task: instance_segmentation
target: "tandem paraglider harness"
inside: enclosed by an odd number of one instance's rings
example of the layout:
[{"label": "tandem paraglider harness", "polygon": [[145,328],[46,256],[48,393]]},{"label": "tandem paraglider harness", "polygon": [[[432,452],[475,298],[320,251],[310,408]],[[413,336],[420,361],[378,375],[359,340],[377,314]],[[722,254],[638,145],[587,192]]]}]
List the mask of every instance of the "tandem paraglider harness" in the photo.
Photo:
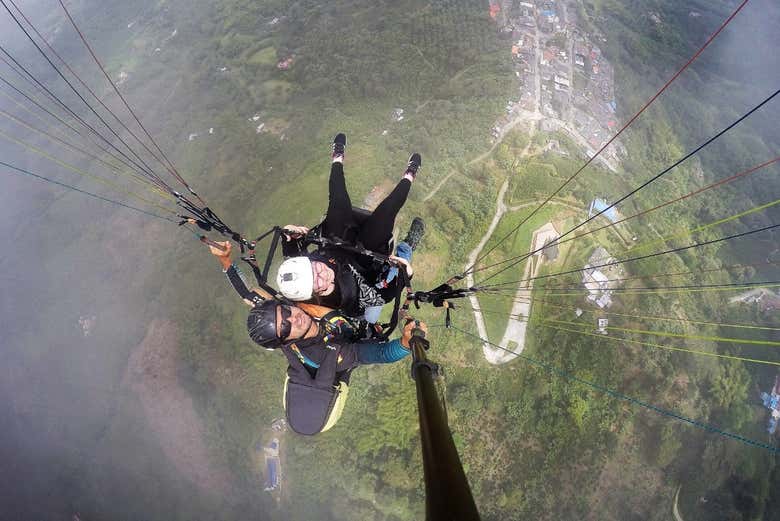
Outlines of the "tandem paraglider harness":
[{"label": "tandem paraglider harness", "polygon": [[[299,238],[301,243],[300,256],[323,255],[328,250],[339,250],[358,257],[363,264],[370,265],[373,272],[379,273],[395,265],[390,261],[389,254],[393,247],[392,238],[388,243],[386,252],[378,252],[367,249],[360,242],[352,237],[357,235],[347,230],[343,239],[326,234],[322,222],[314,227],[304,236]],[[277,290],[268,285],[268,276],[273,259],[279,247],[280,239],[285,236],[285,230],[277,226],[247,244],[247,252],[241,258],[250,265],[261,287],[281,300],[285,300]],[[411,292],[409,277],[404,269],[398,269],[392,311],[390,321],[381,325],[381,330],[375,330],[363,320],[355,320],[359,337],[371,337],[378,340],[387,340],[397,326],[404,291]],[[271,238],[262,271],[258,265],[255,251],[257,243],[269,237]],[[357,227],[372,214],[368,210],[353,207],[353,217]],[[313,252],[308,250],[313,246]]]},{"label": "tandem paraglider harness", "polygon": [[317,364],[307,358],[296,343],[286,344],[280,348],[288,361],[288,366],[283,395],[283,404],[288,424],[294,432],[304,435],[314,435],[329,430],[340,418],[344,408],[348,394],[350,376],[353,368],[340,371],[336,370],[341,357],[339,344],[329,342],[330,330],[343,327],[341,323],[346,320],[335,310],[314,305],[301,304],[302,309],[319,320],[326,330],[324,341],[324,358]]},{"label": "tandem paraglider harness", "polygon": [[[305,435],[312,435],[329,430],[340,418],[348,393],[349,379],[353,368],[338,371],[337,367],[341,358],[339,342],[331,342],[331,331],[343,331],[346,322],[346,329],[352,331],[352,341],[362,338],[372,337],[376,340],[386,340],[397,326],[401,297],[404,290],[411,291],[409,279],[405,269],[398,269],[392,317],[389,323],[383,324],[381,332],[370,330],[365,320],[346,317],[338,311],[316,305],[291,302],[268,282],[268,277],[280,240],[284,240],[285,231],[279,226],[274,227],[250,241],[232,230],[208,208],[199,211],[196,217],[182,216],[182,223],[194,224],[205,231],[213,230],[229,237],[239,245],[242,260],[250,266],[259,287],[279,302],[300,307],[324,326],[326,331],[323,349],[325,353],[319,365],[308,359],[296,343],[286,344],[279,347],[289,362],[285,383],[283,403],[288,424],[293,431]],[[388,253],[368,250],[358,242],[324,236],[322,222],[301,238],[301,255],[309,255],[308,247],[314,246],[314,254],[328,250],[340,250],[357,256],[375,271],[380,272],[392,266]],[[261,268],[256,255],[257,245],[270,237],[267,253]],[[353,218],[359,226],[371,213],[365,209],[353,208]],[[201,241],[211,246],[222,248],[219,244],[201,235]],[[392,239],[387,247],[387,252],[392,251]]]},{"label": "tandem paraglider harness", "polygon": [[[387,340],[397,326],[400,316],[404,316],[412,302],[419,308],[420,303],[429,303],[446,309],[446,323],[450,323],[449,310],[454,307],[447,299],[465,296],[464,290],[454,290],[447,283],[427,292],[412,292],[410,280],[404,268],[397,269],[396,290],[391,320],[382,326],[381,332],[369,332],[366,321],[343,316],[339,311],[315,305],[291,302],[268,283],[268,275],[281,238],[286,234],[281,227],[275,226],[252,241],[233,231],[210,210],[206,208],[198,211],[194,217],[182,216],[182,223],[196,224],[201,230],[219,232],[235,241],[240,247],[242,260],[250,266],[259,287],[279,302],[300,307],[325,327],[324,356],[319,365],[308,359],[296,343],[279,346],[289,363],[285,383],[283,403],[288,423],[292,430],[302,435],[312,435],[329,430],[340,418],[348,393],[352,368],[337,371],[341,355],[339,342],[330,342],[330,331],[340,331],[345,321],[352,332],[352,341],[371,336],[376,340]],[[308,255],[310,245],[315,247],[314,253],[330,250],[341,250],[357,256],[372,265],[373,271],[380,273],[394,265],[388,257],[393,245],[392,240],[388,243],[386,252],[371,251],[355,240],[348,240],[326,235],[321,222],[301,238],[301,255]],[[268,252],[261,268],[256,255],[257,244],[270,237]],[[369,211],[353,207],[353,217],[358,226],[370,215]],[[223,248],[217,243],[201,235],[200,241],[217,248]],[[352,235],[348,229],[346,235]]]}]

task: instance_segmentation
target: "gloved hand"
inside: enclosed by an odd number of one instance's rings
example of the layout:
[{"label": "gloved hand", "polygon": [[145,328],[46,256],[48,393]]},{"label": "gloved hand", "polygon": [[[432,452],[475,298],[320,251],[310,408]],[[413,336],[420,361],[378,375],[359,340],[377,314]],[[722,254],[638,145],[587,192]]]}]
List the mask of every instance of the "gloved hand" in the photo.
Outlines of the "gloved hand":
[{"label": "gloved hand", "polygon": [[419,328],[427,335],[428,330],[427,325],[423,322],[418,321],[411,319],[407,321],[404,327],[401,339],[400,340],[401,345],[407,349],[410,349],[410,341],[412,337],[412,333],[414,329]]}]

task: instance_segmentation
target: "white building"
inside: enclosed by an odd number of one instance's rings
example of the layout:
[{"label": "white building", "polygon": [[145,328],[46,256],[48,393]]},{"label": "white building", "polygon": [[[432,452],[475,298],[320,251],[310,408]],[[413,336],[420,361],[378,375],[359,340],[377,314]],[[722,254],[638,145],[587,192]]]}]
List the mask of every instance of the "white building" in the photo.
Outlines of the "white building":
[{"label": "white building", "polygon": [[597,267],[612,262],[612,256],[602,247],[598,247],[591,256],[588,263],[584,266],[582,283],[588,292],[586,300],[596,305],[602,309],[606,309],[612,305],[612,299],[613,287],[609,285],[611,281],[607,275]]},{"label": "white building", "polygon": [[604,318],[598,318],[597,323],[598,329],[596,330],[600,333],[604,334],[608,334],[607,330],[606,329],[608,325],[608,319]]}]

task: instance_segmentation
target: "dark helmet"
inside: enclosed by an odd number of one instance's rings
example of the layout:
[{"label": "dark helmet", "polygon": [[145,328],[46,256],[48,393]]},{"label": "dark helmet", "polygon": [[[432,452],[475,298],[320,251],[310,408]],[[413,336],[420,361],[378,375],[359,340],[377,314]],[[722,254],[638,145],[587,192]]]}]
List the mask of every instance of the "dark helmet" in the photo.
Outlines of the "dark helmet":
[{"label": "dark helmet", "polygon": [[282,342],[278,337],[276,325],[277,307],[282,304],[274,300],[265,300],[254,306],[250,312],[247,319],[247,327],[249,335],[256,343],[268,349],[276,349],[282,346]]}]

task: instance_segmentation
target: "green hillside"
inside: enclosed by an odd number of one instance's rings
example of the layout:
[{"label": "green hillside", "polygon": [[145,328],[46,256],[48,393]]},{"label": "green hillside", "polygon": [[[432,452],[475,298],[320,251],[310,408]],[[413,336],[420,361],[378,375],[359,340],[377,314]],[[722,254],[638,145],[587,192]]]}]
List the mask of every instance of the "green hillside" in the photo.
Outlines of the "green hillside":
[{"label": "green hillside", "polygon": [[[345,169],[353,203],[370,205],[395,185],[412,150],[423,154],[423,169],[396,224],[402,232],[418,214],[429,228],[415,260],[415,289],[429,289],[461,271],[491,225],[499,191],[506,181],[506,210],[484,250],[496,248],[478,267],[529,252],[533,231],[550,221],[562,232],[581,222],[593,198],[618,199],[740,116],[779,85],[773,35],[760,34],[746,60],[737,55],[745,34],[780,20],[780,11],[770,1],[756,2],[620,138],[627,151],[615,173],[596,161],[516,231],[516,227],[588,159],[571,135],[525,120],[495,142],[490,132],[522,89],[511,54],[513,36],[490,17],[487,3],[462,0],[390,1],[168,0],[142,3],[88,2],[73,10],[113,78],[127,74],[122,90],[184,177],[225,221],[250,237],[285,223],[315,225],[326,211],[330,142],[339,130],[349,135]],[[423,307],[418,316],[430,324],[431,357],[446,367],[446,400],[450,425],[483,519],[669,519],[676,490],[685,520],[774,519],[779,479],[774,454],[641,407],[639,401],[768,445],[777,443],[765,431],[767,414],[756,395],[772,385],[780,354],[761,342],[778,342],[778,318],[754,305],[728,305],[735,292],[661,291],[650,293],[640,288],[776,281],[776,235],[771,232],[624,265],[626,281],[605,312],[586,302],[581,273],[545,276],[582,267],[599,245],[617,259],[703,242],[773,224],[780,216],[777,206],[696,231],[690,231],[779,198],[777,163],[747,178],[561,246],[558,260],[540,267],[523,355],[532,358],[494,366],[485,360],[470,305],[464,299],[452,315],[457,330],[445,330],[442,309]],[[50,316],[46,324],[18,322],[8,343],[13,367],[56,366],[63,402],[84,403],[84,417],[69,435],[56,419],[51,423],[74,448],[50,465],[63,490],[53,495],[89,519],[226,519],[397,521],[424,519],[424,490],[415,393],[407,362],[355,370],[345,413],[336,428],[314,438],[283,434],[283,491],[266,494],[254,447],[267,441],[271,421],[281,416],[285,361],[279,354],[259,349],[246,336],[246,312],[216,263],[192,235],[171,225],[42,189],[32,195],[42,208],[24,215],[36,234],[18,243],[52,298],[21,305],[25,316]],[[601,51],[615,69],[616,118],[625,123],[728,16],[735,2],[580,0],[566,3],[583,33],[602,36]],[[176,374],[203,426],[204,449],[215,466],[226,470],[226,491],[208,493],[169,460],[128,366],[143,342],[173,342]],[[618,208],[623,217],[642,212],[774,157],[779,145],[777,102]],[[479,296],[490,341],[500,341],[523,263],[489,280],[507,291]],[[85,51],[65,28],[53,39],[79,70],[91,70]],[[101,324],[86,341],[72,323],[88,307]],[[89,180],[58,169],[59,179],[94,189]],[[596,319],[608,316],[614,330],[596,335]],[[42,23],[52,32],[63,21],[49,12]],[[734,329],[727,324],[760,324],[770,329]],[[11,272],[24,266],[23,261],[4,261]],[[150,334],[164,322],[171,336]],[[52,164],[28,160],[42,172]],[[746,362],[733,357],[759,359],[775,365]],[[577,233],[603,226],[604,217]],[[476,274],[478,285],[493,271]],[[755,343],[725,341],[736,336]]]}]

